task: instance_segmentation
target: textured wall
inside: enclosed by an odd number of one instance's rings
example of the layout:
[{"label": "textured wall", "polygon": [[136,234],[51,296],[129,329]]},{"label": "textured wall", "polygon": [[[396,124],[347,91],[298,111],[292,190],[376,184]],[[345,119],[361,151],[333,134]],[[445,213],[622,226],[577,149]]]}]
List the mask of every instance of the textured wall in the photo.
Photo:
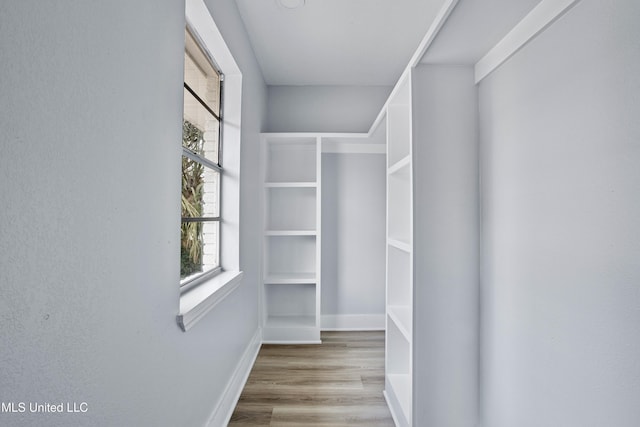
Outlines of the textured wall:
[{"label": "textured wall", "polygon": [[414,375],[413,394],[413,425],[418,426],[435,426],[462,427],[474,426],[477,419],[478,363],[478,248],[479,224],[477,124],[477,99],[472,67],[420,65],[412,72],[413,136],[413,227],[414,275],[413,324],[414,332],[413,355]]},{"label": "textured wall", "polygon": [[377,154],[327,154],[322,156],[322,314],[346,315],[363,314],[372,314],[385,315],[385,212],[386,156]]},{"label": "textured wall", "polygon": [[268,86],[267,131],[273,132],[367,132],[382,108],[391,91],[392,87],[380,86]]},{"label": "textured wall", "polygon": [[[257,328],[257,283],[246,283],[186,334],[180,331],[174,319],[178,309],[179,186],[184,8],[182,1],[156,0],[93,2],[66,0],[55,2],[17,1],[0,3],[0,36],[3,61],[0,65],[0,254],[0,399],[4,402],[88,402],[86,414],[0,414],[0,425],[98,426],[197,426],[205,424],[243,350]],[[250,136],[260,130],[266,93],[256,63],[248,58],[250,50],[233,0],[212,1],[216,20],[237,28],[222,28],[245,75],[246,108],[243,131]],[[250,279],[258,277],[255,249],[241,252]],[[241,220],[257,224],[258,219],[245,214]]]},{"label": "textured wall", "polygon": [[640,210],[640,79],[640,31],[637,22],[640,6],[635,0],[611,2],[583,0],[480,84],[483,217],[482,308],[482,386],[484,423],[486,427],[599,426],[631,427],[639,425],[640,365]]}]

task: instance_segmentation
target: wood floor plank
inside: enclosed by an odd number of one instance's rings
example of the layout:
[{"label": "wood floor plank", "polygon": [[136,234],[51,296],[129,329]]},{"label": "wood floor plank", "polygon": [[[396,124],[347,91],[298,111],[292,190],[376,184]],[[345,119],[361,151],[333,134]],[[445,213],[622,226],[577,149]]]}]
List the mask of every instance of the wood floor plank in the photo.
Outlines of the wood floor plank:
[{"label": "wood floor plank", "polygon": [[309,426],[353,426],[357,425],[366,426],[389,426],[388,421],[388,409],[380,407],[380,408],[369,405],[327,406],[311,406],[305,407],[297,405],[295,406],[279,406],[274,408],[270,426],[298,426],[302,425]]},{"label": "wood floor plank", "polygon": [[253,426],[287,427],[292,426],[330,427],[352,426],[393,427],[393,422],[382,393],[384,386],[384,331],[367,332],[323,332],[321,345],[263,345],[234,412],[229,425],[234,427]]}]

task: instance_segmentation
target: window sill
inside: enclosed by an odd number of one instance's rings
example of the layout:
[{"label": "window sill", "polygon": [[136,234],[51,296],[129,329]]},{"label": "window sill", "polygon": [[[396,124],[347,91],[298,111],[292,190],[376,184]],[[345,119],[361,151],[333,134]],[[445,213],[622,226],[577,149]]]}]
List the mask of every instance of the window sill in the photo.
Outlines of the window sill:
[{"label": "window sill", "polygon": [[186,332],[188,330],[203,317],[217,304],[234,291],[239,285],[243,275],[242,271],[225,271],[212,278],[181,294],[180,299],[180,311],[177,317],[177,322],[181,329]]}]

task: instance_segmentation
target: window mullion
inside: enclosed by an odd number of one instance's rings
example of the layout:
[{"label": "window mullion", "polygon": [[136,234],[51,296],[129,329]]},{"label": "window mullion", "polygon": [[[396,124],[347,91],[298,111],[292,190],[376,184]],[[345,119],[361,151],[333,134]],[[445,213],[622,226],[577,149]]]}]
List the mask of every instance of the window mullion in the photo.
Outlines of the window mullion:
[{"label": "window mullion", "polygon": [[186,223],[193,222],[212,222],[217,221],[217,222],[221,221],[221,216],[216,216],[218,217],[182,217],[181,221]]},{"label": "window mullion", "polygon": [[185,82],[184,83],[184,87],[201,105],[204,108],[220,122],[221,122],[221,119],[219,115],[215,113],[197,93]]},{"label": "window mullion", "polygon": [[208,167],[217,171],[222,175],[222,167],[215,163],[203,157],[184,147],[182,147],[183,155],[189,158],[194,161],[202,164]]},{"label": "window mullion", "polygon": [[224,125],[223,127],[224,104],[224,96],[225,92],[224,90],[225,82],[224,75],[220,73],[219,90],[219,111],[220,113],[218,131],[218,164],[223,165],[222,158],[223,143],[222,145],[223,137],[223,133]]}]

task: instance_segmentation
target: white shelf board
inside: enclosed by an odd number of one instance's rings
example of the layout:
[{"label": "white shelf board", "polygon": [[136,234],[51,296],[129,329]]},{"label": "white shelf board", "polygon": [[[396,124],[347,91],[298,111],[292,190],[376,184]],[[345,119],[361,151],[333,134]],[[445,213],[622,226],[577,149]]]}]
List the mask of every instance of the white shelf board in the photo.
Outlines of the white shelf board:
[{"label": "white shelf board", "polygon": [[408,174],[409,170],[408,166],[411,164],[411,155],[407,155],[392,165],[388,169],[388,175],[397,174]]},{"label": "white shelf board", "polygon": [[405,419],[410,420],[411,418],[411,411],[412,389],[411,378],[409,374],[387,374],[387,384],[390,386],[391,390],[386,390],[387,393],[391,393],[395,398],[395,400],[399,403]]},{"label": "white shelf board", "polygon": [[316,236],[318,231],[314,230],[268,230],[264,232],[266,236]]},{"label": "white shelf board", "polygon": [[389,318],[393,321],[398,329],[407,341],[410,343],[412,339],[412,311],[410,306],[389,305],[387,309],[388,314]]},{"label": "white shelf board", "polygon": [[271,273],[266,276],[264,282],[266,284],[314,284],[318,281],[315,273]]},{"label": "white shelf board", "polygon": [[397,234],[390,234],[387,239],[389,245],[408,253],[411,253],[411,243],[409,237],[404,235],[399,235]]},{"label": "white shelf board", "polygon": [[322,153],[348,153],[371,154],[386,154],[386,144],[357,141],[352,141],[348,142],[342,141],[331,141],[327,140],[322,142]]},{"label": "white shelf board", "polygon": [[277,139],[281,140],[290,139],[314,139],[321,138],[322,140],[327,139],[366,139],[370,137],[370,132],[262,132],[261,136],[268,140]]},{"label": "white shelf board", "polygon": [[278,144],[310,145],[317,142],[317,135],[313,133],[262,133],[261,135],[264,141],[271,145]]},{"label": "white shelf board", "polygon": [[395,238],[388,237],[388,244],[398,249],[411,254],[412,250],[411,243],[407,241]]},{"label": "white shelf board", "polygon": [[317,183],[313,181],[300,181],[298,182],[267,182],[264,184],[266,188],[317,188]]}]

